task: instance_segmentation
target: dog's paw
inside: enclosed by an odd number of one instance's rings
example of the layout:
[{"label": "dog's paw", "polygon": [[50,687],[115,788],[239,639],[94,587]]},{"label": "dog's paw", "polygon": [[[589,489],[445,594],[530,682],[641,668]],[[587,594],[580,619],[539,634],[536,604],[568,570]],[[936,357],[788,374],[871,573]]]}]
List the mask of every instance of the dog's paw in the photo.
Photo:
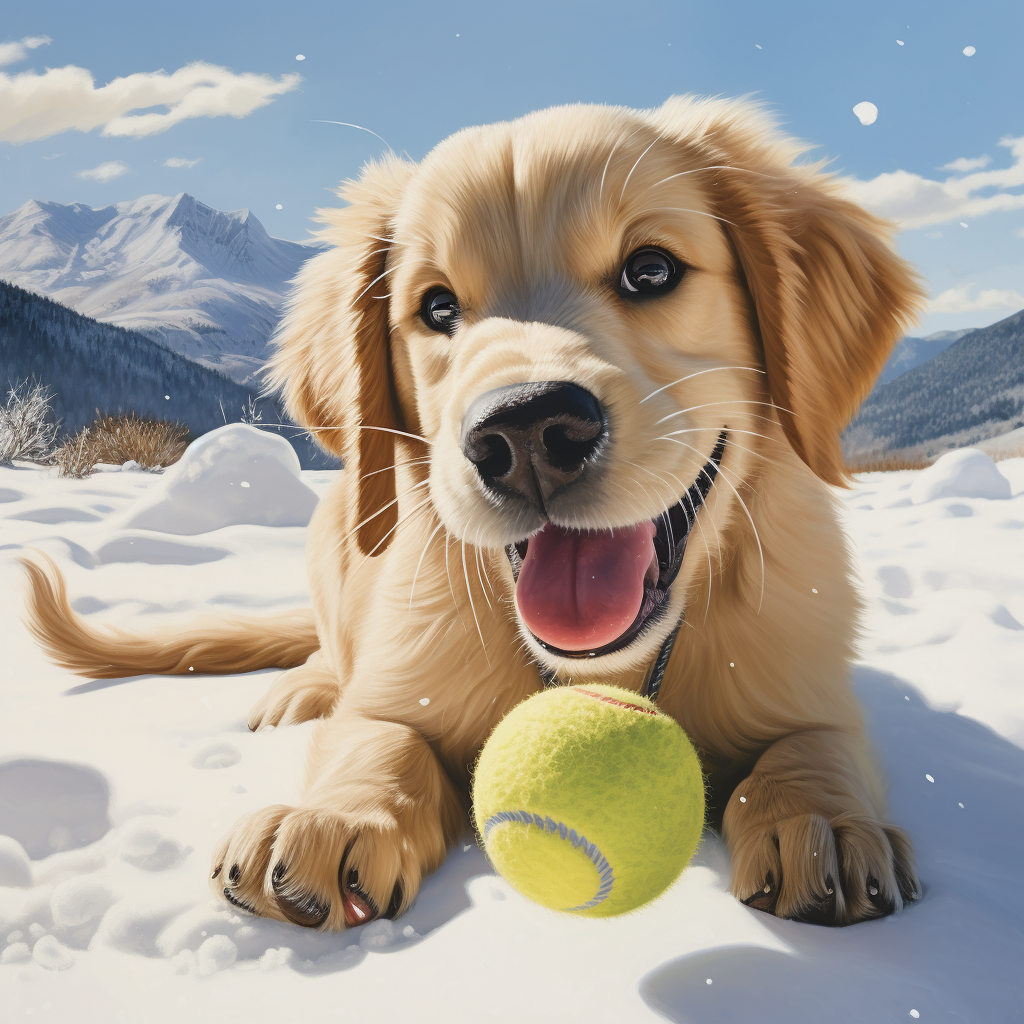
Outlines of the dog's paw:
[{"label": "dog's paw", "polygon": [[[747,905],[783,918],[834,926],[890,915],[900,910],[904,903],[918,899],[921,892],[910,841],[900,828],[882,825],[865,814],[842,813],[829,820],[817,814],[802,815],[759,827],[735,830],[730,846],[733,869],[732,892]],[[742,815],[738,792],[729,801],[737,818]]]},{"label": "dog's paw", "polygon": [[214,853],[211,883],[215,892],[233,905],[251,913],[326,931],[335,931],[363,924],[378,917],[394,918],[407,908],[419,886],[421,871],[397,826],[357,820],[327,810],[271,806],[240,820]]},{"label": "dog's paw", "polygon": [[341,689],[337,681],[326,672],[303,665],[285,672],[277,679],[251,710],[248,719],[248,729],[255,731],[268,726],[291,725],[330,715],[338,701]]}]

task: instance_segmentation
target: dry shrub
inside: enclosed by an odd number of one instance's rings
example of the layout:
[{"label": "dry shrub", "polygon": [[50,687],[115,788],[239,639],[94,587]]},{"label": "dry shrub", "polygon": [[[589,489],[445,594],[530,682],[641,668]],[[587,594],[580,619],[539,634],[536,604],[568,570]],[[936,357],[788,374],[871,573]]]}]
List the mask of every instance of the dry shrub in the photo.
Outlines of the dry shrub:
[{"label": "dry shrub", "polygon": [[848,460],[848,467],[851,473],[885,472],[908,470],[918,470],[926,468],[930,465],[930,461],[922,457],[911,459],[890,455],[865,455]]},{"label": "dry shrub", "polygon": [[132,459],[146,470],[171,465],[182,456],[190,440],[188,428],[179,423],[148,417],[142,417],[132,414],[98,416],[94,422],[66,440],[62,446],[53,453],[52,460],[62,476],[83,477],[89,474],[98,463],[120,465]]},{"label": "dry shrub", "polygon": [[0,465],[11,464],[15,459],[36,462],[47,461],[54,443],[59,424],[51,420],[52,393],[45,385],[24,381],[10,387],[6,402],[0,405]]}]

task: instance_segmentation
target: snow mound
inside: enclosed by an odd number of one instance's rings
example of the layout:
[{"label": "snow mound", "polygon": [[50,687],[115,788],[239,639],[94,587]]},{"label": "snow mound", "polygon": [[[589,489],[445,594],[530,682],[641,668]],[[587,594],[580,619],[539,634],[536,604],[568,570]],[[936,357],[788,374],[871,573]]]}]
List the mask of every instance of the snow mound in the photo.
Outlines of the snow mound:
[{"label": "snow mound", "polygon": [[87,876],[79,876],[67,879],[56,886],[50,898],[50,906],[55,925],[62,929],[73,928],[90,922],[100,917],[115,901],[115,897],[109,888]]},{"label": "snow mound", "polygon": [[33,948],[32,957],[40,966],[50,970],[63,970],[72,966],[75,960],[66,947],[52,935],[45,935],[36,942]]},{"label": "snow mound", "polygon": [[9,887],[27,887],[32,885],[32,872],[29,858],[21,844],[14,838],[4,835],[0,835],[0,886]]},{"label": "snow mound", "polygon": [[238,524],[270,526],[306,526],[318,501],[317,494],[300,480],[300,462],[292,446],[284,438],[243,423],[225,425],[200,437],[189,446],[180,460],[164,474],[141,502],[128,510],[121,525],[174,534],[199,534]]},{"label": "snow mound", "polygon": [[1011,499],[1011,489],[1009,481],[999,470],[989,455],[979,449],[965,448],[943,455],[931,466],[919,473],[911,486],[910,495],[913,504],[920,504],[938,499],[955,497],[1001,499]]},{"label": "snow mound", "polygon": [[237,958],[238,951],[234,943],[226,935],[215,935],[206,939],[195,953],[197,972],[201,977],[207,977],[232,965]]}]

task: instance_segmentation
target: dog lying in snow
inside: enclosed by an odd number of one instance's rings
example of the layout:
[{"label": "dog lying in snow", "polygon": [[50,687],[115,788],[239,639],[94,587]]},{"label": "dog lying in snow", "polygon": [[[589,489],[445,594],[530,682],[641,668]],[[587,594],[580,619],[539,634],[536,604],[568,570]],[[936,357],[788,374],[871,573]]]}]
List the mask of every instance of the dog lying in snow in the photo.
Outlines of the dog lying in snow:
[{"label": "dog lying in snow", "polygon": [[453,135],[418,164],[388,157],[340,189],[348,207],[323,213],[328,250],[305,264],[290,300],[271,370],[291,413],[346,465],[309,524],[308,562],[313,608],[271,620],[222,619],[152,637],[92,629],[70,609],[59,573],[32,563],[31,627],[56,661],[87,676],[287,669],[250,713],[250,728],[319,719],[296,806],[271,806],[237,823],[214,854],[211,879],[216,893],[250,912],[328,931],[403,912],[464,827],[472,763],[494,724],[544,683],[611,681],[639,690],[657,675],[660,706],[679,721],[699,749],[732,863],[732,892],[750,906],[788,918],[839,925],[892,913],[920,893],[908,837],[885,820],[882,791],[848,679],[860,607],[831,491],[846,477],[838,437],[923,299],[916,276],[889,246],[890,227],[846,199],[840,183],[795,160],[802,151],[747,104],[686,97],[649,112],[593,106],[562,107]]}]

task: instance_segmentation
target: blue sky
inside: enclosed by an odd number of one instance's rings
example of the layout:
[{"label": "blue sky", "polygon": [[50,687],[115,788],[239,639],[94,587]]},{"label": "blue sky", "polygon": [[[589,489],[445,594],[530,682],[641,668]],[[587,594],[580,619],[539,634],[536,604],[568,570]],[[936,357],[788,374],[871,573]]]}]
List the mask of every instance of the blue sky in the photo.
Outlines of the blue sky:
[{"label": "blue sky", "polygon": [[[5,3],[0,51],[0,215],[33,198],[99,206],[149,193],[188,192],[221,210],[248,207],[278,237],[305,239],[313,209],[332,200],[327,190],[384,147],[370,134],[315,121],[330,118],[365,125],[417,160],[442,138],[466,125],[514,117],[540,107],[578,101],[654,106],[673,93],[755,95],[773,108],[791,133],[815,144],[836,170],[859,180],[862,201],[902,221],[899,247],[925,273],[935,304],[917,333],[990,323],[1024,307],[1024,140],[1024,101],[1024,4],[1013,2],[912,3],[614,2],[423,3],[277,2],[73,3]],[[852,108],[865,100],[877,106],[877,120],[863,125]]]}]

